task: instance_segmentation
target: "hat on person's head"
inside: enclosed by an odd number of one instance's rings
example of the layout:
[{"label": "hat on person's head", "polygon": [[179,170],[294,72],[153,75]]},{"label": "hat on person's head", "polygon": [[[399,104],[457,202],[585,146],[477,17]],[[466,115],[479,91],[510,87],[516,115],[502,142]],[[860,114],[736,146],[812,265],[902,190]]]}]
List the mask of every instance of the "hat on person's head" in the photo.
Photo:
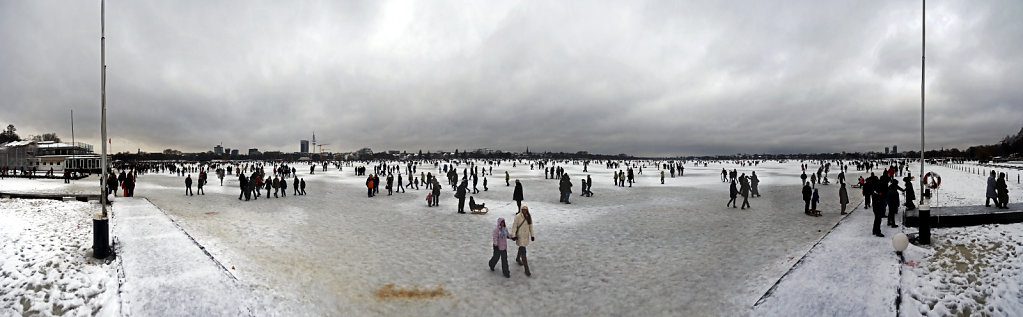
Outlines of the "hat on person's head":
[{"label": "hat on person's head", "polygon": [[528,211],[529,209],[527,205],[523,204],[520,208],[520,211]]}]

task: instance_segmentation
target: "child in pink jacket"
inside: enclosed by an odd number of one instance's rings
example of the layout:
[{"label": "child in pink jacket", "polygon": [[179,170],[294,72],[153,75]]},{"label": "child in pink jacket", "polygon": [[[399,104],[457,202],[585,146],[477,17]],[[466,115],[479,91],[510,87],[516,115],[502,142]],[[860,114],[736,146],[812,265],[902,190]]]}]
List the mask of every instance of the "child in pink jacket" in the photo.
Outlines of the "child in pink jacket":
[{"label": "child in pink jacket", "polygon": [[493,243],[493,248],[494,252],[492,257],[489,262],[490,271],[494,271],[496,263],[500,258],[503,274],[506,278],[510,278],[510,274],[507,261],[507,240],[510,239],[504,218],[499,218],[497,226],[494,229],[492,233]]}]

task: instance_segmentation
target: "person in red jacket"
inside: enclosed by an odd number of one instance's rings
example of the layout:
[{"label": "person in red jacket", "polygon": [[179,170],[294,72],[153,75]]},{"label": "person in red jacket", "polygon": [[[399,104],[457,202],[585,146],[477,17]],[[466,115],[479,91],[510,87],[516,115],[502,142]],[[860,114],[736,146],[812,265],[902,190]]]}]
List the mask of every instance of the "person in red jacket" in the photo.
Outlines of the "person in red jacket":
[{"label": "person in red jacket", "polygon": [[374,195],[374,178],[372,174],[371,173],[367,179],[366,184],[366,185],[368,189],[368,197],[373,197]]}]

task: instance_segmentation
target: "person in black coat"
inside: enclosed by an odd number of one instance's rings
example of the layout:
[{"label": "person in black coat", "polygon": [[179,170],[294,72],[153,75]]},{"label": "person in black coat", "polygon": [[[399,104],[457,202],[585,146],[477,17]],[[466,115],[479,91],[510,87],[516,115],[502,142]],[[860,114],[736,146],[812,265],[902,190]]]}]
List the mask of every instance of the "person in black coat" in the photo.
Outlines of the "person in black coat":
[{"label": "person in black coat", "polygon": [[464,179],[457,188],[455,196],[458,200],[458,214],[465,214],[464,210],[465,200],[467,191],[468,181]]},{"label": "person in black coat", "polygon": [[874,221],[873,222],[872,233],[876,236],[880,237],[884,237],[883,233],[881,232],[880,227],[881,222],[885,215],[884,189],[879,189],[871,193],[873,202]]},{"label": "person in black coat", "polygon": [[997,207],[1003,209],[1008,209],[1007,205],[1009,200],[1008,191],[1006,180],[1006,173],[1000,173],[998,178],[996,182],[996,189],[998,200],[997,198],[996,205]]},{"label": "person in black coat", "polygon": [[186,190],[186,196],[188,196],[193,195],[191,187],[193,182],[190,176],[190,174],[189,173],[185,180]]},{"label": "person in black coat", "polygon": [[119,184],[116,178],[116,176],[111,173],[108,177],[107,181],[108,189],[109,190],[108,194],[112,192],[114,196],[118,196],[115,194],[117,193],[118,185]]},{"label": "person in black coat", "polygon": [[905,184],[904,193],[905,191],[906,201],[905,205],[906,207],[906,211],[914,210],[916,207],[914,203],[915,198],[915,194],[912,182],[912,177],[910,173],[909,175],[903,178]]},{"label": "person in black coat", "polygon": [[876,186],[878,179],[872,172],[871,176],[866,179],[863,184],[862,190],[865,200],[864,199],[865,209],[871,208],[871,204],[872,196],[874,191],[874,187]]},{"label": "person in black coat", "polygon": [[432,188],[433,206],[439,206],[439,201],[441,189],[439,182],[440,181],[435,178],[434,177]]},{"label": "person in black coat", "polygon": [[736,202],[738,191],[735,180],[731,180],[730,184],[729,195],[730,199],[727,204],[726,202],[726,207],[731,206],[734,208],[737,208]]},{"label": "person in black coat", "polygon": [[519,180],[517,178],[515,181],[516,184],[513,193],[513,200],[517,202],[518,209],[521,209],[521,202],[524,200],[523,195],[523,189],[521,184]]},{"label": "person in black coat", "polygon": [[125,188],[127,198],[128,197],[134,197],[135,179],[135,178],[132,174],[128,174],[123,185]]},{"label": "person in black coat", "polygon": [[239,180],[240,194],[238,198],[240,200],[241,200],[243,196],[247,196],[245,200],[249,200],[248,191],[248,181],[245,175],[240,173],[238,175]]},{"label": "person in black coat", "polygon": [[808,215],[810,215],[810,203],[812,196],[812,189],[809,182],[806,182],[803,188],[802,189],[802,197],[804,201],[805,204],[804,209],[804,213]]},{"label": "person in black coat", "polygon": [[900,206],[899,197],[899,191],[905,191],[900,187],[898,186],[897,182],[893,180],[889,185],[887,190],[886,197],[886,201],[889,210],[887,223],[890,227],[895,228],[899,227],[895,222],[895,215],[897,212],[899,204]]},{"label": "person in black coat", "polygon": [[563,173],[560,180],[559,189],[562,194],[562,198],[561,202],[568,204],[570,204],[570,197],[572,192],[571,188],[573,186],[567,173]]}]

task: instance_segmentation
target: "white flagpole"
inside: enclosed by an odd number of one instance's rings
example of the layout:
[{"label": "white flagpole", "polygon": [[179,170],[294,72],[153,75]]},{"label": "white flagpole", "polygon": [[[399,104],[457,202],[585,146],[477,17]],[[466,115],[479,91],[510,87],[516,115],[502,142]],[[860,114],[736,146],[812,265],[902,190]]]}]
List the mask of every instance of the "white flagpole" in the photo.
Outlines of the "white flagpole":
[{"label": "white flagpole", "polygon": [[102,173],[101,187],[103,195],[101,197],[101,204],[103,207],[102,217],[107,219],[108,213],[106,187],[106,182],[108,175],[107,148],[106,113],[106,86],[105,43],[105,0],[101,0],[101,133],[102,151],[101,155]]}]

